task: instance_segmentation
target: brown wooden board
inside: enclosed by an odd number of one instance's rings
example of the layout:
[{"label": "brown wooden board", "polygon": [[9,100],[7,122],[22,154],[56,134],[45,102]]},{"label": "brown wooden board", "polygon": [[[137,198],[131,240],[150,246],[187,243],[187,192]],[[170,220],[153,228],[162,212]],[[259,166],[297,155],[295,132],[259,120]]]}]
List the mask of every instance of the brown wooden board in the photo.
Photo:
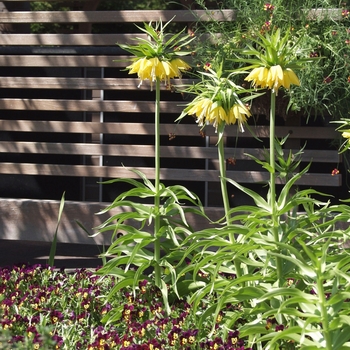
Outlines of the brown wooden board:
[{"label": "brown wooden board", "polygon": [[[102,166],[76,165],[47,164],[15,163],[1,162],[0,174],[13,174],[51,176],[92,177],[115,178],[140,178],[137,174],[133,173],[130,168],[116,166],[112,167]],[[187,169],[163,169],[160,170],[160,180],[183,181],[185,176],[187,181],[192,181],[196,182],[200,181],[215,182],[219,182],[219,170]],[[307,173],[295,184],[311,186],[322,186],[326,182],[328,187],[340,186],[341,182],[341,176],[333,176],[330,174],[315,174]],[[233,179],[239,183],[258,183],[265,184],[269,179],[269,173],[257,171],[227,171],[227,177]],[[154,179],[154,169],[150,168],[138,167],[137,170],[142,172],[150,179]],[[276,184],[283,184],[282,179],[276,179]]]},{"label": "brown wooden board", "polygon": [[[148,145],[99,144],[81,143],[59,143],[37,142],[26,142],[0,141],[0,153],[22,153],[45,154],[80,155],[97,156],[101,155],[106,156],[150,157],[154,157],[154,145]],[[160,146],[161,157],[166,158],[211,159],[217,159],[218,154],[217,147]],[[337,160],[340,161],[340,157],[337,151],[304,150],[302,160],[308,162],[312,161],[317,162],[333,163]],[[247,148],[245,149],[239,148],[225,148],[225,154],[234,153],[236,160],[250,160],[249,154],[260,159],[264,159],[264,149]],[[294,154],[299,150],[290,150]],[[288,155],[289,151],[287,149],[284,154]]]},{"label": "brown wooden board", "polygon": [[230,21],[235,19],[235,12],[232,10],[227,10],[195,10],[191,11],[187,10],[144,10],[140,11],[136,10],[110,11],[55,11],[11,12],[0,12],[0,23],[117,23],[132,22],[130,23],[144,22],[148,22],[156,20],[166,22],[171,20],[175,17],[177,22],[184,22],[184,23],[196,21],[210,21],[214,20],[223,21]]}]

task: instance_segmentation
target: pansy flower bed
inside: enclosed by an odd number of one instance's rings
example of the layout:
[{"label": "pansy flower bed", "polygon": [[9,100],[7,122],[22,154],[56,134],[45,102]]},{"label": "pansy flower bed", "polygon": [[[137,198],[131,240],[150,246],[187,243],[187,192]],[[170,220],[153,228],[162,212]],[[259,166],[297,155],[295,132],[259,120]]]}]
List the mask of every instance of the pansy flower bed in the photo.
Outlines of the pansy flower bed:
[{"label": "pansy flower bed", "polygon": [[[164,186],[160,181],[160,83],[179,76],[183,69],[187,74],[187,64],[176,56],[188,56],[187,47],[193,40],[192,36],[182,36],[183,32],[168,36],[164,31],[168,23],[145,24],[143,31],[149,39],[138,39],[138,45],[120,45],[123,49],[136,56],[128,69],[141,79],[155,84],[155,166],[154,183],[137,169],[130,170],[143,181],[126,178],[108,180],[105,184],[123,182],[133,187],[120,194],[100,215],[116,208],[122,209],[96,228],[94,235],[113,232],[112,244],[103,256],[107,261],[99,271],[86,270],[66,271],[47,266],[18,266],[0,269],[0,344],[2,349],[146,349],[153,350],[170,349],[249,350],[307,349],[350,350],[350,290],[349,227],[350,207],[346,204],[332,205],[326,195],[311,188],[297,190],[299,179],[308,173],[310,164],[302,169],[301,152],[285,154],[284,144],[289,135],[281,139],[276,137],[276,98],[279,90],[289,91],[292,85],[304,85],[309,93],[313,89],[293,71],[308,72],[311,81],[320,55],[313,45],[309,45],[309,22],[301,32],[276,25],[275,5],[265,3],[264,12],[269,18],[262,31],[251,28],[242,40],[230,42],[220,50],[209,51],[212,60],[205,59],[204,71],[199,73],[199,83],[185,87],[180,91],[193,94],[194,98],[184,109],[178,120],[188,115],[194,116],[200,127],[212,124],[216,130],[222,199],[225,217],[214,225],[208,220],[208,227],[194,232],[186,220],[187,212],[207,218],[198,196],[181,185]],[[262,159],[249,156],[270,173],[266,198],[226,176],[224,128],[237,123],[242,133],[248,117],[254,117],[251,107],[257,94],[256,89],[262,89],[270,95],[269,120],[269,150]],[[252,199],[254,204],[231,208],[227,190],[228,183]],[[249,89],[236,85],[236,75],[247,74],[243,81],[252,82]],[[348,120],[339,129],[345,139],[343,147],[348,148]],[[332,86],[335,80],[332,74],[326,74],[321,86]],[[143,227],[153,224],[153,233],[146,231]],[[139,223],[140,227],[131,226],[130,219]],[[146,198],[154,205],[143,204]],[[347,20],[348,13],[343,11],[342,16]],[[292,97],[290,106],[297,106]],[[336,37],[338,32],[333,30],[331,35]],[[232,63],[239,64],[233,71]],[[118,235],[119,230],[127,233]],[[271,26],[273,16],[275,25]]]},{"label": "pansy flower bed", "polygon": [[[58,270],[49,266],[35,265],[20,265],[11,267],[0,268],[0,320],[1,324],[0,343],[2,349],[124,349],[232,349],[247,349],[236,331],[225,332],[220,323],[221,317],[217,317],[215,330],[212,336],[208,337],[212,326],[211,322],[197,329],[195,317],[191,314],[191,306],[184,300],[178,300],[172,304],[170,316],[165,316],[161,295],[148,281],[140,282],[135,294],[127,288],[114,294],[113,298],[107,298],[116,280],[113,276],[100,277],[86,268],[73,271]],[[105,314],[115,311],[114,321],[106,325],[103,321]],[[207,304],[203,302],[203,313]]]}]

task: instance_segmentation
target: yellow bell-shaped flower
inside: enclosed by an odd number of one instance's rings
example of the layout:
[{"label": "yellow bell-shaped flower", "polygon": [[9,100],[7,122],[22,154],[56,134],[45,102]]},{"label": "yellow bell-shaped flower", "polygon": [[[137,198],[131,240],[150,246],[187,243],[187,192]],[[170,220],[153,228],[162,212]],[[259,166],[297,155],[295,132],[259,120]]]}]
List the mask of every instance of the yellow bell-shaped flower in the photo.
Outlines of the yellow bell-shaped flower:
[{"label": "yellow bell-shaped flower", "polygon": [[239,104],[234,104],[230,111],[232,110],[232,113],[237,121],[238,121],[238,125],[241,132],[244,132],[243,124],[247,122],[247,118],[251,116],[251,114],[247,107],[243,106]]},{"label": "yellow bell-shaped flower", "polygon": [[343,132],[342,135],[342,137],[347,138],[350,144],[350,132]]},{"label": "yellow bell-shaped flower", "polygon": [[245,79],[247,81],[252,81],[252,85],[256,87],[268,88],[273,90],[277,95],[278,89],[282,86],[287,89],[289,89],[291,84],[300,86],[300,81],[292,69],[288,68],[284,69],[279,65],[268,67],[258,67],[253,69],[250,73]]},{"label": "yellow bell-shaped flower", "polygon": [[149,80],[153,83],[158,77],[162,81],[168,82],[171,78],[181,77],[181,71],[190,69],[190,66],[186,62],[179,58],[176,58],[170,61],[161,61],[158,57],[154,57],[150,58],[143,57],[137,59],[130,65],[126,67],[129,71],[129,74],[137,73],[138,77],[140,80],[140,86],[144,80]]}]

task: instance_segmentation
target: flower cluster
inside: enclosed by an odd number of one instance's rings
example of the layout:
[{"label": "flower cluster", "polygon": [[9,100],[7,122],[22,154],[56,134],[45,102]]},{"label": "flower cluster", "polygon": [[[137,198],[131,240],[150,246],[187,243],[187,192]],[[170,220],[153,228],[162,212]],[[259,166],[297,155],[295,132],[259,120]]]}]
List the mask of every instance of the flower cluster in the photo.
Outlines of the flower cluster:
[{"label": "flower cluster", "polygon": [[342,18],[347,19],[349,16],[349,10],[345,9],[343,9],[341,14],[342,16]]},{"label": "flower cluster", "polygon": [[299,58],[295,56],[297,43],[293,44],[290,40],[290,34],[288,31],[282,38],[279,28],[271,34],[262,35],[257,33],[258,39],[252,38],[252,42],[255,43],[255,46],[248,44],[248,49],[244,50],[244,54],[257,57],[245,61],[250,64],[246,69],[252,69],[245,80],[252,83],[252,86],[271,89],[277,96],[280,86],[288,90],[292,84],[299,86],[300,82],[294,70],[299,68],[306,62],[316,58],[317,57]]},{"label": "flower cluster", "polygon": [[[55,348],[94,349],[89,345],[99,342],[102,337],[105,344],[111,346],[119,339],[116,330],[111,327],[100,328],[100,320],[108,308],[99,297],[107,289],[107,284],[87,270],[79,270],[72,274],[68,274],[55,270],[48,266],[35,265],[31,266],[24,265],[11,268],[1,268],[0,273],[0,294],[2,298],[0,312],[0,321],[3,330],[9,330],[11,334],[11,343],[25,344],[30,348],[34,347],[38,349],[47,344],[54,344]],[[45,326],[51,338],[45,340]],[[74,329],[74,334],[69,335],[69,329]],[[92,333],[86,331],[91,329]],[[114,282],[109,279],[109,283]]]},{"label": "flower cluster", "polygon": [[[200,72],[202,80],[195,85],[188,87],[186,91],[196,96],[184,109],[178,120],[180,120],[187,115],[191,115],[195,116],[197,124],[202,127],[209,123],[214,126],[217,131],[218,126],[227,125],[238,123],[239,129],[243,132],[244,130],[243,125],[247,122],[247,118],[251,116],[251,114],[248,102],[256,96],[251,94],[251,90],[247,90],[233,82],[234,73],[227,76],[223,76],[222,65],[213,63],[204,64],[204,72]],[[239,96],[243,94],[243,98]]]},{"label": "flower cluster", "polygon": [[[222,317],[217,319],[216,328],[216,335],[213,339],[206,337],[210,333],[211,323],[203,325],[201,329],[196,328],[196,321],[191,311],[191,305],[184,300],[177,300],[171,308],[171,317],[166,315],[161,301],[161,293],[149,281],[145,280],[140,282],[138,291],[135,296],[131,291],[125,290],[123,291],[125,303],[122,307],[122,318],[123,324],[124,342],[128,344],[127,349],[180,349],[187,350],[200,348],[214,350],[212,349],[244,350],[245,341],[239,338],[239,331],[230,332],[225,339],[219,336],[221,329],[221,325]],[[150,346],[144,348],[138,347],[140,344]]]},{"label": "flower cluster", "polygon": [[257,67],[244,79],[248,81],[252,81],[253,86],[259,86],[263,88],[268,88],[273,90],[277,92],[280,87],[282,86],[289,90],[291,84],[298,85],[299,87],[300,83],[298,78],[292,69],[288,68],[284,69],[279,65],[275,65],[268,68],[266,67]]},{"label": "flower cluster", "polygon": [[260,30],[260,34],[264,35],[266,32],[270,31],[272,27],[273,13],[275,9],[275,6],[270,3],[265,3],[263,7],[263,10],[267,12],[268,16],[268,20],[265,21]]},{"label": "flower cluster", "polygon": [[147,39],[141,38],[136,38],[138,45],[130,45],[120,44],[120,47],[127,51],[135,56],[132,64],[125,68],[129,70],[129,74],[137,73],[141,84],[145,80],[150,80],[151,84],[158,79],[166,82],[169,86],[171,78],[181,77],[182,71],[188,70],[192,67],[180,57],[192,53],[188,51],[182,51],[182,47],[188,47],[189,43],[194,39],[194,35],[183,35],[184,30],[174,35],[169,37],[164,31],[169,22],[164,25],[160,22],[153,27],[151,24],[145,24],[143,28],[137,27],[147,35]]},{"label": "flower cluster", "polygon": [[264,7],[264,11],[273,12],[275,7],[270,3],[265,3],[263,9]]},{"label": "flower cluster", "polygon": [[240,129],[243,130],[243,124],[247,122],[247,117],[251,116],[249,109],[245,105],[241,105],[237,103],[232,106],[227,112],[222,105],[208,98],[204,98],[195,103],[189,109],[187,113],[190,115],[195,115],[197,119],[197,123],[201,126],[205,125],[206,123],[213,124],[215,128],[221,123],[231,124],[235,124],[237,120],[240,126]]},{"label": "flower cluster", "polygon": [[331,173],[332,176],[338,175],[340,172],[337,168],[334,168]]},{"label": "flower cluster", "polygon": [[[125,289],[115,294],[113,299],[107,301],[107,296],[116,281],[112,276],[100,277],[88,270],[82,269],[70,273],[56,270],[48,266],[35,265],[35,266],[24,265],[0,269],[0,335],[4,333],[9,334],[8,345],[30,349],[73,349],[101,350],[116,349],[130,350],[197,349],[210,349],[245,350],[245,341],[239,338],[238,331],[230,332],[226,337],[221,325],[222,317],[217,320],[215,337],[208,337],[212,326],[210,322],[199,329],[196,325],[196,319],[189,304],[184,300],[179,300],[172,305],[171,317],[165,315],[160,291],[146,280],[140,282],[135,295],[131,289]],[[113,322],[106,324],[103,319],[115,311],[119,316]]]},{"label": "flower cluster", "polygon": [[187,70],[191,68],[183,59],[177,58],[167,61],[160,60],[158,57],[146,58],[148,57],[143,57],[135,60],[135,62],[127,67],[125,68],[129,69],[129,74],[137,73],[141,81],[148,79],[153,83],[158,77],[161,81],[165,81],[170,84],[169,80],[176,77],[181,77],[181,71]]}]

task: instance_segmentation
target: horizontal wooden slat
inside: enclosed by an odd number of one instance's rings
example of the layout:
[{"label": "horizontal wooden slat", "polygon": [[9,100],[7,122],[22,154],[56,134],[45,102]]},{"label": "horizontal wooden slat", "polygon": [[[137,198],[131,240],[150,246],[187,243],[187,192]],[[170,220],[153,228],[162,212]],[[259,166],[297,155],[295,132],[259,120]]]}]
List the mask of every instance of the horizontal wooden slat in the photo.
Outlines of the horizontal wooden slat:
[{"label": "horizontal wooden slat", "polygon": [[[114,112],[137,113],[154,113],[154,102],[150,101],[127,101],[115,100],[111,101],[103,100],[105,101],[95,100],[76,100],[30,99],[0,99],[0,109],[11,110],[27,110],[56,111],[68,111],[103,112]],[[179,114],[183,109],[178,102],[166,101],[160,101],[160,111],[164,113],[172,113]]]},{"label": "horizontal wooden slat", "polygon": [[[150,90],[149,80],[140,85],[140,80],[136,78],[75,78],[77,77],[72,78],[68,77],[64,78],[54,77],[1,77],[0,82],[0,88],[29,89],[70,89],[103,90]],[[173,85],[189,84],[193,82],[193,80],[185,79],[175,79],[171,81]],[[167,86],[163,83],[161,86],[161,90],[166,90]]]},{"label": "horizontal wooden slat", "polygon": [[[3,0],[2,2],[6,3],[7,2],[67,2],[67,0]],[[79,0],[79,2],[91,2],[96,0]]]},{"label": "horizontal wooden slat", "polygon": [[[93,177],[116,178],[137,178],[139,177],[127,168],[121,167],[103,167],[79,165],[36,164],[26,163],[9,163],[0,163],[0,174],[14,174],[31,175],[52,176]],[[160,170],[160,176],[162,180],[180,181],[184,181],[184,173],[186,181],[202,181],[215,182],[219,181],[219,171],[215,170],[187,169],[173,169],[168,168]],[[296,184],[310,186],[326,185],[332,187],[341,185],[341,176],[333,176],[329,174],[324,174],[310,173],[303,176]],[[227,177],[231,178],[240,183],[262,183],[269,180],[269,174],[266,172],[252,171],[227,171]],[[142,172],[150,179],[154,179],[154,169],[150,168],[138,167],[137,169]],[[276,183],[281,183],[281,179],[277,178]]]},{"label": "horizontal wooden slat", "polygon": [[[132,43],[135,37],[146,39],[148,35],[144,34],[119,33],[113,34],[77,34],[73,33],[69,34],[28,34],[2,33],[0,37],[0,46],[31,46],[46,47],[44,46],[53,47],[62,46],[66,48],[71,46],[76,47],[85,47],[83,46],[92,47],[114,47],[118,44]],[[197,37],[198,40],[214,40],[220,34],[214,35],[209,35],[204,33]]]},{"label": "horizontal wooden slat", "polygon": [[[145,39],[148,37],[143,34],[135,34],[127,33],[123,34],[1,34],[0,39],[0,46],[2,46],[2,52],[4,47],[11,47],[15,51],[14,47],[22,47],[31,48],[32,52],[52,51],[49,54],[57,53],[57,51],[62,51],[62,55],[69,54],[69,50],[71,49],[71,54],[78,50],[76,48],[88,50],[99,48],[103,51],[111,50],[112,47],[119,55],[126,52],[117,45],[122,44],[132,44],[135,37]],[[202,33],[195,40],[202,41],[210,41],[215,44],[220,34],[210,34]]]},{"label": "horizontal wooden slat", "polygon": [[[88,122],[41,121],[22,120],[0,120],[0,130],[5,131],[30,132],[78,133],[97,134],[119,134],[142,135],[154,135],[154,125],[151,123],[110,123]],[[284,137],[290,132],[290,138],[303,139],[333,139],[337,137],[339,133],[332,127],[291,127],[281,126],[276,128],[276,137]],[[161,124],[160,129],[161,135],[175,134],[175,136],[198,136],[200,128],[195,124],[176,124]],[[233,125],[225,129],[225,136],[235,137],[252,138],[250,132],[239,133],[237,129],[237,125]],[[269,138],[269,126],[255,126],[250,128],[258,138]],[[215,129],[209,125],[204,132],[208,136],[216,136]]]},{"label": "horizontal wooden slat", "polygon": [[[102,155],[107,156],[149,157],[154,157],[154,145],[105,144],[67,143],[53,143],[31,142],[22,142],[0,141],[0,153],[19,153],[48,154],[77,155],[85,155],[98,156]],[[161,146],[160,148],[162,157],[169,158],[210,158],[214,159],[217,158],[217,149],[215,148],[194,147],[182,146]],[[239,156],[244,156],[244,152],[239,151]],[[228,148],[226,152],[230,152]]]},{"label": "horizontal wooden slat", "polygon": [[[135,36],[135,34],[128,34],[123,34],[1,34],[0,39],[0,45],[11,46],[24,46],[32,45],[39,46],[43,45],[58,46],[112,46],[118,43],[120,44],[130,42]],[[146,35],[140,34],[136,35],[142,38],[146,38]]]},{"label": "horizontal wooden slat", "polygon": [[[28,2],[67,2],[67,0],[25,0]],[[4,0],[1,2],[23,2],[23,0]],[[90,2],[90,1],[92,2],[97,0],[81,0],[85,2]]]},{"label": "horizontal wooden slat", "polygon": [[161,20],[164,22],[170,21],[174,18],[173,22],[191,22],[200,20],[203,21],[210,21],[214,20],[221,21],[231,21],[235,19],[235,11],[231,10],[180,10],[124,10],[122,11],[54,11],[12,12],[0,12],[0,23],[124,23],[129,22],[131,23],[157,21]]},{"label": "horizontal wooden slat", "polygon": [[127,56],[120,57],[116,57],[105,55],[85,55],[87,56],[79,55],[51,55],[0,55],[0,66],[3,67],[125,67],[130,61]]},{"label": "horizontal wooden slat", "polygon": [[[154,145],[136,145],[114,144],[97,144],[75,143],[57,143],[0,141],[0,153],[39,154],[85,155],[90,156],[116,156],[139,157],[154,157]],[[218,159],[218,154],[217,147],[174,146],[160,146],[161,157],[166,158],[212,159]],[[341,159],[337,151],[313,150],[304,150],[302,157],[303,161],[323,162],[324,163],[335,163]],[[225,154],[229,157],[233,155],[235,159],[242,160],[250,160],[249,154],[258,158],[263,159],[264,150],[253,148],[225,148]],[[291,150],[295,154],[298,150]],[[286,150],[286,155],[290,150]]]},{"label": "horizontal wooden slat", "polygon": [[[7,46],[26,46],[30,45],[39,46],[45,45],[56,46],[113,46],[117,44],[129,42],[135,38],[135,34],[5,34],[0,35],[0,45]],[[141,34],[137,34],[137,37],[146,38],[146,35]]]}]

